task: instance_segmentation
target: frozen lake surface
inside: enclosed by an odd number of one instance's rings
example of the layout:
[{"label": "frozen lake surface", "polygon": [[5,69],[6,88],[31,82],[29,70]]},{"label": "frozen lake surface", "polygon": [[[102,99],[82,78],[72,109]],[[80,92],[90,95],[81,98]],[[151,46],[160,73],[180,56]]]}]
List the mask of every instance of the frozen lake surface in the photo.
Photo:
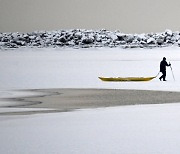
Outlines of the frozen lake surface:
[{"label": "frozen lake surface", "polygon": [[[73,112],[69,112],[45,114],[21,115],[7,115],[0,116],[1,139],[0,144],[0,153],[20,154],[29,153],[57,153],[74,154],[85,153],[89,154],[94,153],[111,153],[136,154],[143,153],[150,154],[154,153],[173,154],[178,154],[180,150],[180,137],[179,133],[180,129],[180,103],[172,104],[144,105],[139,105],[79,110]],[[0,98],[11,97],[30,94],[26,91],[13,91],[11,90],[24,89],[73,88],[138,89],[145,90],[180,91],[180,48],[171,47],[169,48],[143,49],[111,49],[107,48],[101,49],[83,49],[79,50],[69,49],[24,49],[0,51]],[[167,67],[167,82],[160,82],[158,77],[150,82],[103,82],[98,79],[98,76],[112,77],[125,76],[155,76],[159,71],[159,64],[163,57],[166,57],[168,62],[171,62],[175,79],[173,79],[171,69]],[[0,112],[11,111],[25,111],[33,109],[26,109],[0,108]]]}]

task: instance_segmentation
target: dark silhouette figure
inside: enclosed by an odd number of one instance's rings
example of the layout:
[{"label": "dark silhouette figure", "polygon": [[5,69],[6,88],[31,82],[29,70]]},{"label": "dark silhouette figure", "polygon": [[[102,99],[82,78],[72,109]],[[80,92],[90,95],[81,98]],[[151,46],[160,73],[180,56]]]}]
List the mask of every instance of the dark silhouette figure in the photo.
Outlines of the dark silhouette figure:
[{"label": "dark silhouette figure", "polygon": [[169,64],[168,64],[165,57],[163,57],[163,59],[160,63],[160,72],[162,72],[162,76],[159,78],[161,82],[161,79],[163,79],[163,81],[166,81],[166,66],[171,66],[170,62]]}]

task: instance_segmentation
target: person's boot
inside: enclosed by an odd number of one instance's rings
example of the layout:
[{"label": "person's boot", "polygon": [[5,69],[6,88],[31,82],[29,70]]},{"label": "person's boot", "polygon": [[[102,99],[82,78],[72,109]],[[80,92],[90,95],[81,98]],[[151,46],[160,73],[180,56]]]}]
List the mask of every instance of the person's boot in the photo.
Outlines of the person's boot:
[{"label": "person's boot", "polygon": [[166,81],[165,77],[164,79],[163,77],[163,81]]}]

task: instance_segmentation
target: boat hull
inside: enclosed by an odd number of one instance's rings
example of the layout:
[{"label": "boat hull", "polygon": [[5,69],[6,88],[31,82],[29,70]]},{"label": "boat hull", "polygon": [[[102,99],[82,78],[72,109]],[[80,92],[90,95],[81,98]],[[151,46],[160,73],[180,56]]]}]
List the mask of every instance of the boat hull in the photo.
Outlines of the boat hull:
[{"label": "boat hull", "polygon": [[156,77],[97,77],[101,80],[104,81],[119,82],[125,82],[132,81],[136,82],[141,81],[149,81],[155,78]]}]

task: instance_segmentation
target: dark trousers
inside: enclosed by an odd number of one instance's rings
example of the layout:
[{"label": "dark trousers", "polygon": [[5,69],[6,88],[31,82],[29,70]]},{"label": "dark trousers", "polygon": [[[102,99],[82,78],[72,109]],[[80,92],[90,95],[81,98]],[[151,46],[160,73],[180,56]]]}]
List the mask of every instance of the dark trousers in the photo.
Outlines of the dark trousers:
[{"label": "dark trousers", "polygon": [[162,78],[164,82],[166,78],[166,71],[163,71],[162,74],[162,75],[159,79],[161,80]]}]

